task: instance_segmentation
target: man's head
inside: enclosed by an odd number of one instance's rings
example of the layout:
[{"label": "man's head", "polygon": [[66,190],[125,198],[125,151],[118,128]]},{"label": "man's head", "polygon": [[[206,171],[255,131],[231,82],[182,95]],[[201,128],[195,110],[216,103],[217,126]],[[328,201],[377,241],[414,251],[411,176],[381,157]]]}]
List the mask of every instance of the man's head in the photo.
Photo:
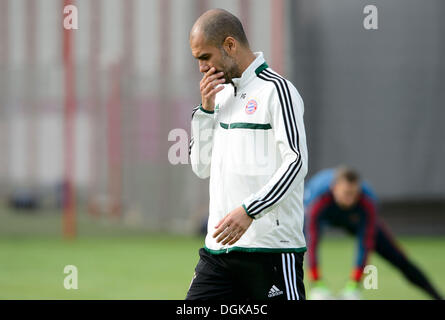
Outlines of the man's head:
[{"label": "man's head", "polygon": [[336,170],[334,181],[331,187],[335,202],[342,208],[345,209],[349,209],[353,207],[357,202],[359,198],[361,191],[361,183],[359,174],[355,171],[349,168],[341,167]]},{"label": "man's head", "polygon": [[215,67],[216,72],[224,71],[224,77],[227,83],[231,83],[232,78],[237,78],[241,76],[242,72],[241,61],[246,52],[250,52],[249,45],[242,25],[238,18],[232,14],[222,9],[212,9],[201,15],[195,23],[190,33],[190,45],[193,56],[199,61],[199,68],[201,73],[207,72],[210,68]]}]

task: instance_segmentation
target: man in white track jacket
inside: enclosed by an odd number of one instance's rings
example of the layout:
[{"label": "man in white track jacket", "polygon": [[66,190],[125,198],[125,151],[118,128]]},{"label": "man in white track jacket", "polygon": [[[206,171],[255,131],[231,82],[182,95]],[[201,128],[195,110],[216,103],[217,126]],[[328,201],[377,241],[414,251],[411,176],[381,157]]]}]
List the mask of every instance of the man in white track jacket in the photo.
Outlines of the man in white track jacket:
[{"label": "man in white track jacket", "polygon": [[198,60],[200,70],[204,75],[200,85],[202,103],[192,111],[192,137],[190,143],[190,156],[193,170],[200,179],[210,177],[210,199],[208,229],[204,248],[200,250],[200,260],[195,270],[195,274],[186,299],[221,299],[228,298],[281,299],[296,300],[305,298],[302,265],[306,246],[303,231],[304,210],[303,205],[304,180],[307,170],[307,151],[303,116],[304,108],[302,99],[293,85],[269,68],[261,52],[253,53],[238,19],[227,11],[216,9],[205,13],[195,22],[190,35],[190,43],[193,56]]}]

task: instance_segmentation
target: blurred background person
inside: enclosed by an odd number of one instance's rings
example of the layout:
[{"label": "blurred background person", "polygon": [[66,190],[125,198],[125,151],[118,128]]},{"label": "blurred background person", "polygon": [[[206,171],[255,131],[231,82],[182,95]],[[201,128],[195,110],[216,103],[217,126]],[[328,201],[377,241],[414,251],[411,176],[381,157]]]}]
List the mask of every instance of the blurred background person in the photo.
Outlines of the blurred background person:
[{"label": "blurred background person", "polygon": [[340,167],[336,169],[325,169],[314,175],[306,184],[304,197],[305,209],[305,232],[308,248],[309,274],[312,284],[310,299],[331,299],[333,296],[323,280],[320,269],[320,263],[318,257],[318,250],[322,234],[326,227],[340,228],[356,238],[356,259],[350,278],[340,296],[344,299],[360,299],[360,283],[364,269],[369,261],[370,254],[374,251],[401,272],[406,279],[412,284],[423,290],[433,299],[442,299],[442,297],[420,269],[408,258],[378,215],[378,207],[377,198],[369,185],[360,179],[359,173],[348,167]]}]

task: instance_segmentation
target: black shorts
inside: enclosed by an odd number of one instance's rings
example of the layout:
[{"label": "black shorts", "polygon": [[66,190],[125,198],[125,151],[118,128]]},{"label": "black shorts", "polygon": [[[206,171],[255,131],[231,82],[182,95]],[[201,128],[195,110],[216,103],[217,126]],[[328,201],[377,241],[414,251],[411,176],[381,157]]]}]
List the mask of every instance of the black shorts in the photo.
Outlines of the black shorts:
[{"label": "black shorts", "polygon": [[221,254],[211,254],[201,247],[199,251],[200,259],[198,263],[185,300],[301,300],[305,300],[305,292],[303,280],[303,252],[297,253],[273,253],[239,252],[234,251]]}]

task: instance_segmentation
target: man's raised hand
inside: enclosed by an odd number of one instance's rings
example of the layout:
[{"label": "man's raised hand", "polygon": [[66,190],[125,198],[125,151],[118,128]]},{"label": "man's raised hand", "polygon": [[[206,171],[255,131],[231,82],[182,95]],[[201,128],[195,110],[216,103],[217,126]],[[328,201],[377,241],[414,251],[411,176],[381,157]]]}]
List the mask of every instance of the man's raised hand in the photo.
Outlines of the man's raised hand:
[{"label": "man's raised hand", "polygon": [[205,72],[204,76],[200,82],[200,87],[202,102],[202,106],[205,110],[210,111],[214,111],[216,93],[220,92],[224,87],[222,86],[216,87],[220,84],[224,83],[226,81],[223,77],[224,73],[222,72],[216,73],[215,74],[216,70],[213,66],[212,68],[206,70],[206,68],[201,69],[200,71]]},{"label": "man's raised hand", "polygon": [[241,206],[232,211],[228,214],[215,226],[216,230],[214,234],[213,233],[213,238],[217,238],[216,242],[220,242],[224,245],[232,245],[237,242],[249,227],[253,220],[250,216],[248,216],[244,208]]}]

